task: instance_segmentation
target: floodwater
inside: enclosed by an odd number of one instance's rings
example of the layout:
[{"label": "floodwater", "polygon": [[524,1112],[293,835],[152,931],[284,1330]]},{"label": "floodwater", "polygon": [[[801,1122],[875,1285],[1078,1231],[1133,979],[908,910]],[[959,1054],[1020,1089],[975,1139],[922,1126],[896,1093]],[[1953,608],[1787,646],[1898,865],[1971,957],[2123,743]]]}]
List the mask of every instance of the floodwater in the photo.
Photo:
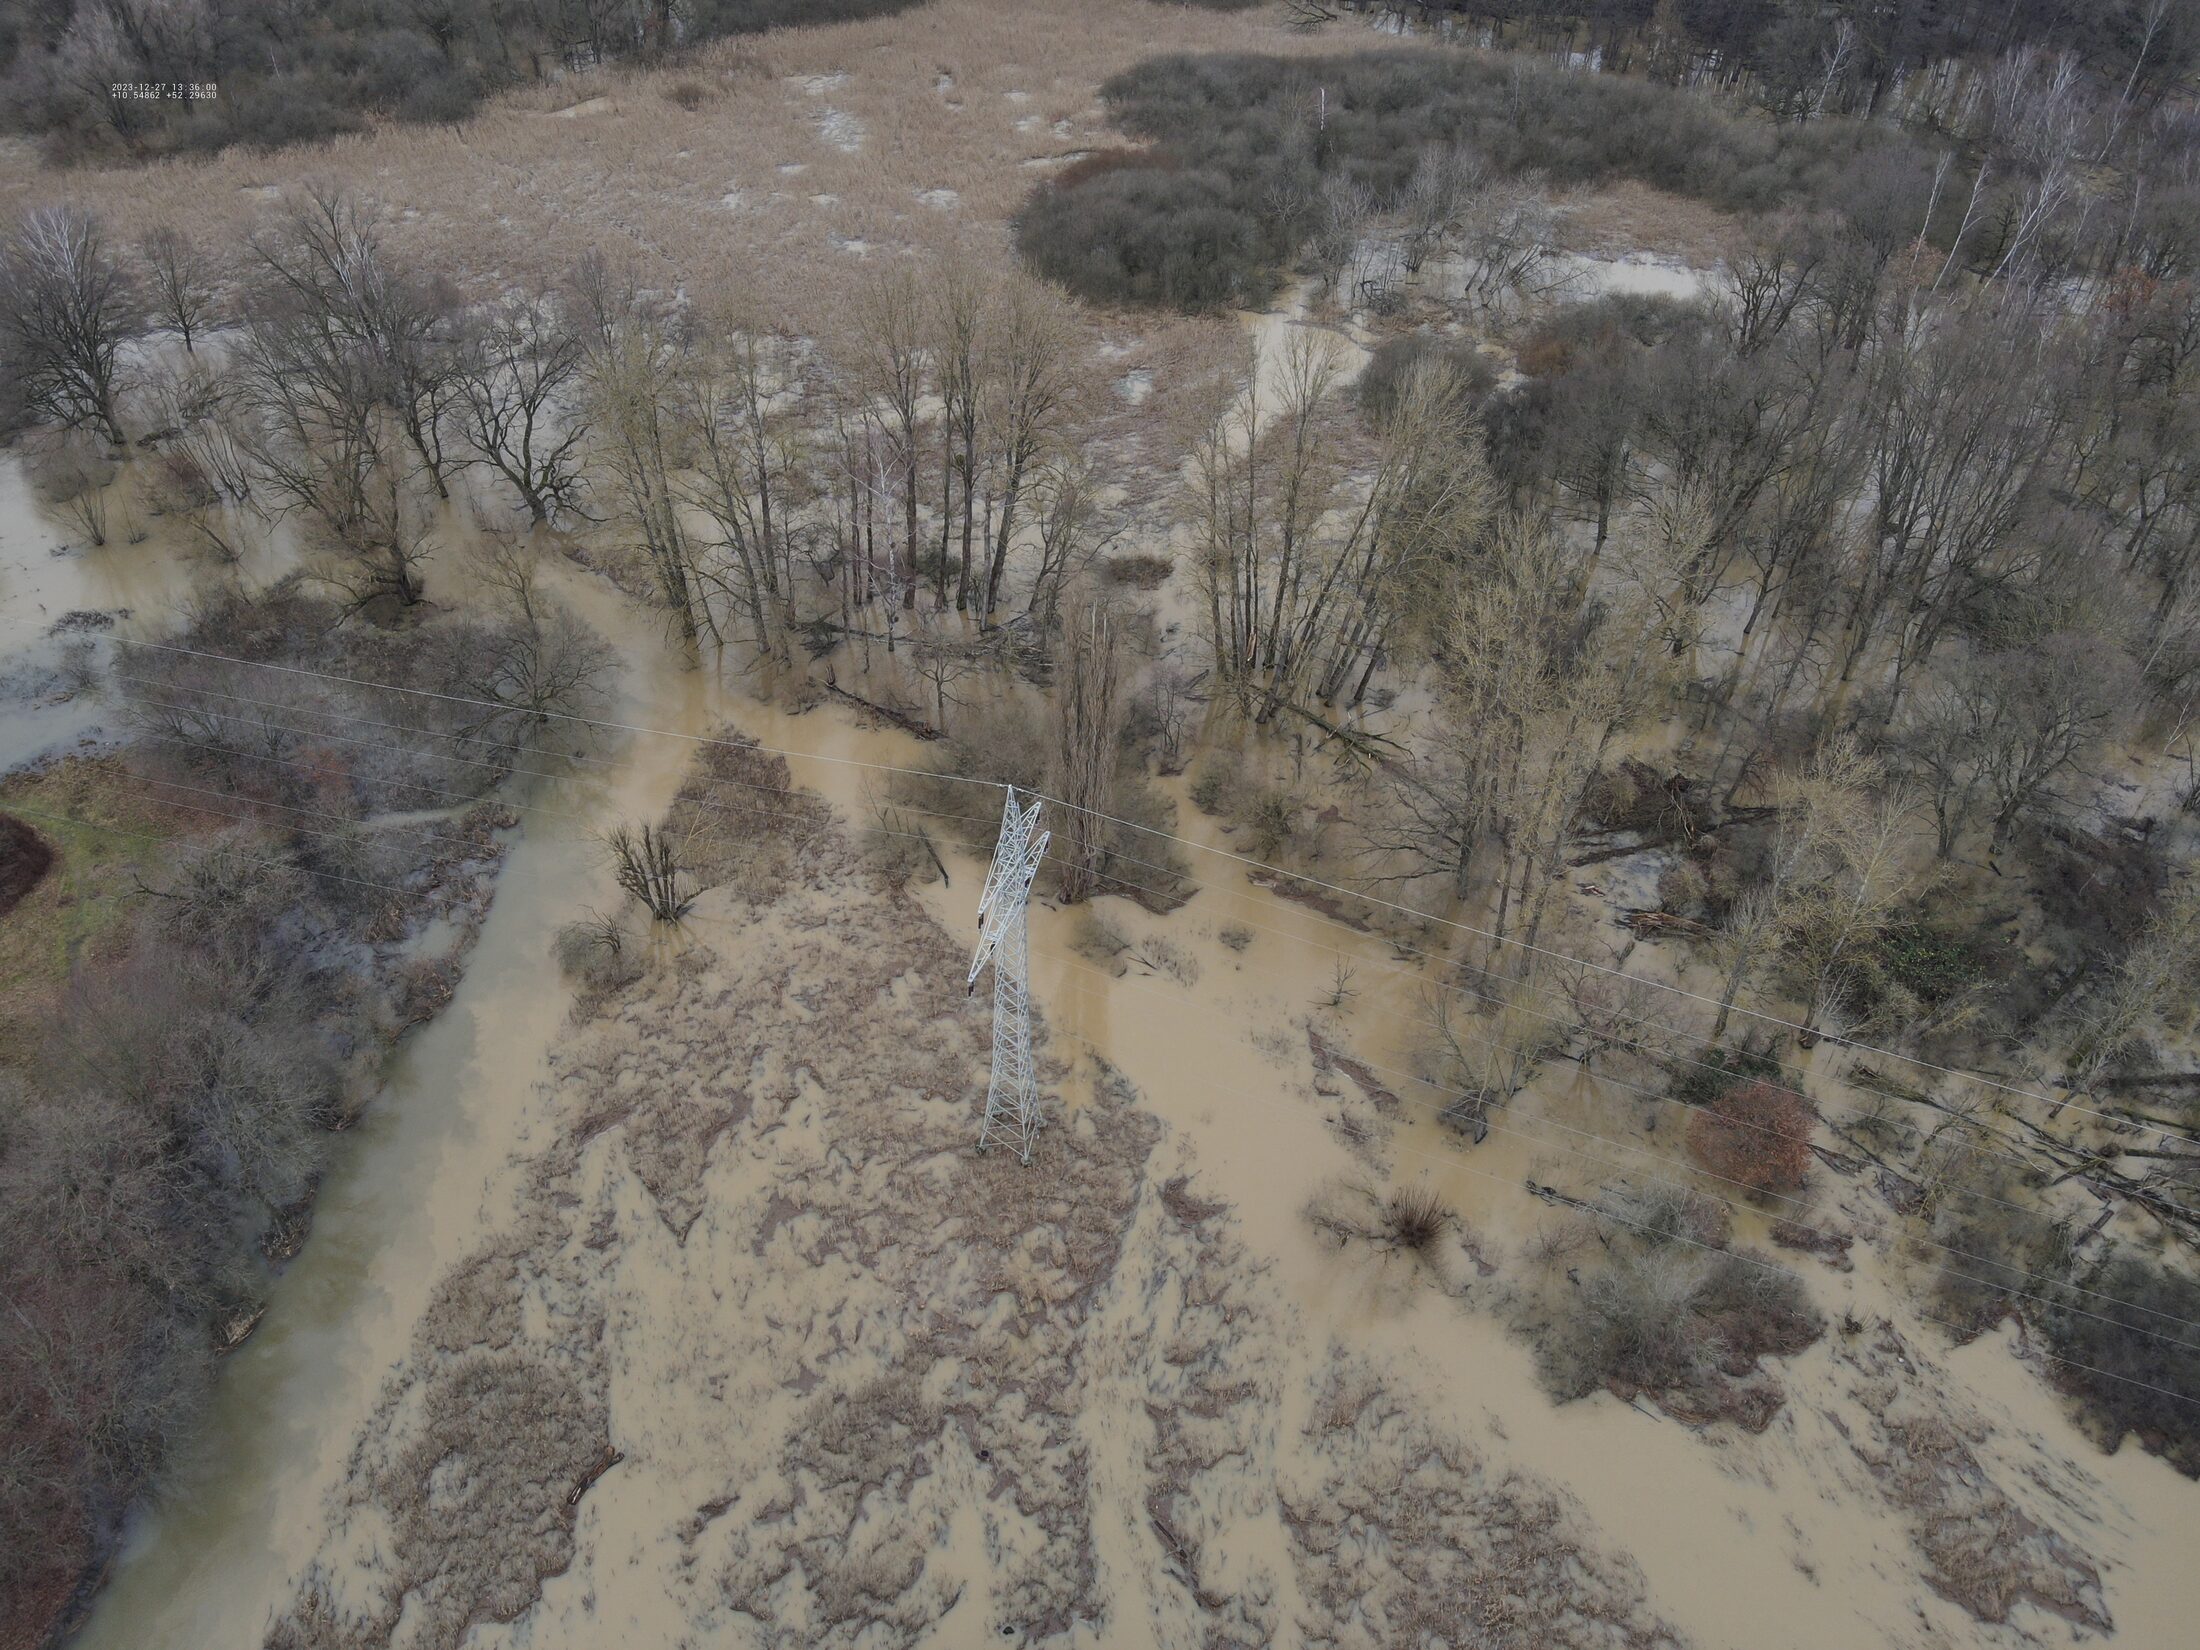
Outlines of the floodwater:
[{"label": "floodwater", "polygon": [[[0,708],[0,775],[99,734],[107,707],[95,693],[75,691],[54,676],[73,643],[99,653],[97,637],[161,630],[193,592],[217,577],[256,587],[286,571],[294,556],[291,536],[280,528],[236,535],[247,547],[240,563],[223,569],[180,552],[166,535],[147,533],[135,544],[128,540],[151,523],[132,525],[128,508],[116,504],[107,545],[96,547],[39,504],[18,453],[0,451]],[[91,629],[56,631],[71,615],[102,615],[107,622]]]},{"label": "floodwater", "polygon": [[[1056,1058],[1079,1062],[1055,1099],[1066,1125],[1086,1102],[1094,1053],[1128,1076],[1205,1192],[1233,1204],[1241,1240],[1281,1305],[1279,1450],[1294,1447],[1332,1344],[1349,1344],[1490,1460],[1571,1493],[1602,1541],[1641,1564],[1653,1608],[1701,1645],[1810,1650],[2007,1643],[2063,1625],[2024,1604],[2008,1629],[1984,1626],[1924,1585],[1908,1528],[1833,1420],[1847,1400],[1829,1340],[1781,1368],[1792,1402],[1763,1437],[1693,1429],[1602,1396],[1558,1408],[1536,1386],[1529,1354],[1483,1305],[1548,1212],[1522,1182],[1580,1180],[1583,1138],[1536,1126],[1543,1115],[1631,1143],[1635,1124],[1562,1062],[1469,1153],[1433,1117],[1437,1097],[1411,1077],[1428,987],[1391,944],[1248,882],[1215,824],[1183,806],[1199,894],[1165,918],[1111,899],[1101,910],[1132,945],[1123,971],[1079,949],[1090,913],[1039,905],[1032,916],[1033,988]],[[511,1207],[518,1165],[552,1126],[547,1092],[570,1001],[550,951],[562,923],[617,902],[595,837],[614,821],[654,817],[672,796],[697,736],[728,722],[789,755],[796,780],[860,823],[885,765],[921,762],[924,750],[904,735],[863,729],[831,706],[795,716],[759,703],[741,683],[681,665],[643,613],[603,584],[553,559],[549,582],[615,645],[623,664],[611,719],[630,726],[568,765],[547,749],[490,912],[449,1009],[403,1046],[322,1191],[310,1242],[276,1284],[260,1331],[224,1364],[213,1412],[119,1557],[78,1646],[253,1646],[328,1539],[328,1503],[443,1270],[477,1246]],[[1935,1378],[1976,1421],[1979,1455],[2010,1498],[2099,1561],[2119,1643],[2181,1643],[2200,1606],[2200,1572],[2188,1560],[2195,1487],[2133,1447],[2104,1459],[2071,1430],[2056,1401],[1998,1337],[1939,1358]],[[206,572],[145,544],[56,558],[14,468],[0,469],[0,634],[11,660],[68,609],[130,607],[141,622],[171,609]],[[1460,1294],[1315,1234],[1303,1211],[1323,1188],[1353,1177],[1377,1185],[1427,1180],[1461,1215],[1499,1271]],[[1942,1338],[1908,1311],[1885,1265],[1862,1244],[1853,1274],[1805,1266],[1827,1317],[1887,1318],[1930,1356]],[[1373,1147],[1353,1145],[1333,1123],[1360,1091],[1350,1074],[1317,1071],[1310,1032],[1352,1056],[1400,1099]],[[608,1552],[640,1537],[654,1511],[610,1479],[590,1501],[589,1539]],[[923,906],[957,940],[970,934],[980,867],[957,857],[952,887],[926,886]],[[931,1561],[944,1573],[976,1578],[986,1570],[977,1523],[950,1527]],[[1140,1481],[1128,1444],[1093,1429],[1096,1494]],[[582,1608],[563,1581],[547,1590],[541,1634],[489,1634],[497,1642],[560,1642]],[[1104,1574],[1130,1588],[1144,1550],[1113,1528],[1098,1532]],[[1302,311],[1259,319],[1264,361]],[[973,1642],[980,1629],[959,1610],[943,1621],[939,1642]],[[1078,1150],[1076,1128],[1045,1134],[1043,1154]],[[974,789],[971,812],[993,813],[998,800]]]}]

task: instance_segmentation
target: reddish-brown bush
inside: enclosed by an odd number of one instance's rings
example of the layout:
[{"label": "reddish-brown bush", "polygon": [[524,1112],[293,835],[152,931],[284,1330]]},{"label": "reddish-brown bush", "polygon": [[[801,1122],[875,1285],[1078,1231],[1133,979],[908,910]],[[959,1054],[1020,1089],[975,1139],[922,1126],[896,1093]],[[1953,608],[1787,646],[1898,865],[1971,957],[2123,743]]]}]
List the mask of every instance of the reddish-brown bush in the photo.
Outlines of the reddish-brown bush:
[{"label": "reddish-brown bush", "polygon": [[1814,1120],[1810,1107],[1794,1092],[1759,1080],[1733,1089],[1697,1111],[1690,1121],[1687,1140],[1697,1161],[1710,1173],[1756,1194],[1800,1190],[1810,1162],[1809,1140]]}]

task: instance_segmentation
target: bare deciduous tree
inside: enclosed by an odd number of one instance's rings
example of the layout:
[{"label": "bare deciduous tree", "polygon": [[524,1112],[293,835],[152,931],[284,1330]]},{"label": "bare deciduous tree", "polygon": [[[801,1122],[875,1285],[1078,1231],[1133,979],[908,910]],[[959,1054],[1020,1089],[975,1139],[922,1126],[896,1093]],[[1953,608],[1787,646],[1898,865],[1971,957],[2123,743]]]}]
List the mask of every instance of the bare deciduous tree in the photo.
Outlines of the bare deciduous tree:
[{"label": "bare deciduous tree", "polygon": [[1052,290],[1025,277],[1010,278],[1001,293],[983,377],[990,387],[989,445],[998,479],[999,518],[995,528],[981,609],[982,622],[991,626],[999,611],[1010,547],[1020,521],[1025,491],[1061,437],[1072,373],[1070,321],[1061,301]]},{"label": "bare deciduous tree", "polygon": [[1869,794],[1881,775],[1878,765],[1846,737],[1831,741],[1804,764],[1781,775],[1772,788],[1775,822],[1762,876],[1739,902],[1720,938],[1727,969],[1711,1035],[1714,1042],[1723,1036],[1744,982],[1773,955],[1798,922],[1806,920],[1846,868],[1867,859],[1874,815]]},{"label": "bare deciduous tree", "polygon": [[697,896],[682,862],[681,852],[665,828],[645,823],[639,826],[619,825],[611,831],[605,841],[614,861],[615,876],[621,889],[644,904],[657,921],[675,924],[691,909]]},{"label": "bare deciduous tree", "polygon": [[146,234],[139,249],[147,271],[151,313],[154,319],[177,334],[187,354],[195,353],[195,341],[211,324],[214,302],[213,273],[209,259],[196,241],[172,225],[161,225]]},{"label": "bare deciduous tree", "polygon": [[694,550],[681,518],[676,475],[684,467],[683,428],[673,412],[681,364],[690,343],[685,318],[595,261],[585,261],[573,278],[583,315],[588,317],[587,413],[600,439],[599,451],[614,484],[626,527],[637,533],[660,596],[684,645],[695,646],[713,618],[696,584]]},{"label": "bare deciduous tree", "polygon": [[68,427],[90,426],[118,446],[126,440],[118,419],[121,347],[139,330],[141,315],[133,287],[109,250],[99,218],[69,206],[33,210],[0,244],[0,360],[14,379],[13,390],[37,416]]},{"label": "bare deciduous tree", "polygon": [[512,484],[535,524],[547,523],[553,513],[573,508],[582,484],[577,455],[590,430],[575,394],[587,356],[580,336],[560,315],[550,293],[530,291],[511,294],[477,318],[466,332],[455,362],[461,437],[467,448]]},{"label": "bare deciduous tree", "polygon": [[440,498],[449,496],[445,428],[461,396],[456,329],[458,304],[447,282],[416,278],[394,267],[383,251],[368,208],[333,183],[315,180],[286,198],[273,223],[252,237],[251,244],[266,288],[261,308],[279,304],[318,335],[328,351],[344,350],[356,356],[370,375],[376,400],[393,415]]},{"label": "bare deciduous tree", "polygon": [[918,512],[923,409],[932,373],[922,290],[912,269],[897,267],[868,283],[857,306],[855,344],[858,383],[871,404],[887,443],[904,516],[901,605],[906,609],[914,608],[919,581]]},{"label": "bare deciduous tree", "polygon": [[935,290],[930,321],[942,409],[944,449],[940,577],[944,582],[948,560],[948,537],[956,516],[956,489],[960,492],[961,543],[955,595],[956,611],[967,611],[971,604],[980,434],[989,394],[987,336],[991,321],[992,293],[986,280],[972,267],[958,260],[947,265]]},{"label": "bare deciduous tree", "polygon": [[682,449],[693,454],[694,474],[680,494],[716,526],[719,540],[712,553],[698,559],[698,576],[733,610],[738,632],[765,651],[783,657],[793,619],[793,512],[808,486],[801,415],[810,387],[798,343],[756,322],[729,318],[695,349],[681,377],[676,408],[682,427]]},{"label": "bare deciduous tree", "polygon": [[237,425],[237,441],[284,511],[303,512],[338,558],[329,575],[359,609],[388,598],[408,608],[424,596],[420,567],[427,549],[424,525],[407,492],[403,467],[385,425],[377,371],[365,350],[296,313],[255,321],[237,354],[238,386],[250,413]]},{"label": "bare deciduous tree", "polygon": [[1068,811],[1062,830],[1066,847],[1058,885],[1061,898],[1071,904],[1090,896],[1098,885],[1106,854],[1107,821],[1122,723],[1122,668],[1114,628],[1098,601],[1090,598],[1072,604],[1063,639],[1055,700],[1054,789]]}]

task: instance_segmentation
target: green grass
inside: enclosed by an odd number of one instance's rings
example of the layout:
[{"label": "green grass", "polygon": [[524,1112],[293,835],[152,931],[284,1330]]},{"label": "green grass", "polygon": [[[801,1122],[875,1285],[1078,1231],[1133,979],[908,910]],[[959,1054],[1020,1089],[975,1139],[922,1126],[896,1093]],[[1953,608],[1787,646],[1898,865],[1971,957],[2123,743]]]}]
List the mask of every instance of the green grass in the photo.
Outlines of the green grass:
[{"label": "green grass", "polygon": [[1978,938],[1934,931],[1911,924],[1887,930],[1877,943],[1878,960],[1887,978],[1930,1006],[1944,1002],[1985,977]]},{"label": "green grass", "polygon": [[0,808],[30,823],[55,851],[55,864],[44,879],[0,920],[0,1062],[19,1061],[32,1053],[77,960],[93,951],[127,914],[139,877],[155,879],[174,853],[164,840],[191,828],[191,820],[153,803],[106,761],[72,761],[0,784]]}]

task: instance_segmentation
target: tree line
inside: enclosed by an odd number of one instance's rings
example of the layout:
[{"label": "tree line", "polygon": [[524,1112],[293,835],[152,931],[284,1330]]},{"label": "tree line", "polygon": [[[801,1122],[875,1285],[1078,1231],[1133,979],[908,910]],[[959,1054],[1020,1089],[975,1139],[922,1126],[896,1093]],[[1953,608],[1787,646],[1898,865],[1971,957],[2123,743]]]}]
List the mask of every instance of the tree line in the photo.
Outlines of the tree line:
[{"label": "tree line", "polygon": [[1958,77],[1963,67],[2027,49],[2048,55],[2068,53],[2104,83],[2126,87],[2130,97],[2151,106],[2187,83],[2200,56],[2200,13],[2186,0],[1839,0],[1776,0],[1768,5],[1711,0],[1286,0],[1300,21],[1317,25],[1346,15],[1374,15],[1498,48],[1558,55],[1611,73],[1638,73],[1670,83],[1747,90],[1774,114],[1789,118],[1829,112],[1877,113],[1914,81]]},{"label": "tree line", "polygon": [[[0,7],[0,103],[19,130],[40,136],[54,159],[210,150],[238,143],[272,147],[360,130],[371,119],[446,122],[461,120],[498,90],[619,59],[647,58],[713,39],[884,14],[915,0],[337,0],[301,7],[268,0],[6,0]],[[146,85],[201,89],[201,95],[142,96]]]}]

